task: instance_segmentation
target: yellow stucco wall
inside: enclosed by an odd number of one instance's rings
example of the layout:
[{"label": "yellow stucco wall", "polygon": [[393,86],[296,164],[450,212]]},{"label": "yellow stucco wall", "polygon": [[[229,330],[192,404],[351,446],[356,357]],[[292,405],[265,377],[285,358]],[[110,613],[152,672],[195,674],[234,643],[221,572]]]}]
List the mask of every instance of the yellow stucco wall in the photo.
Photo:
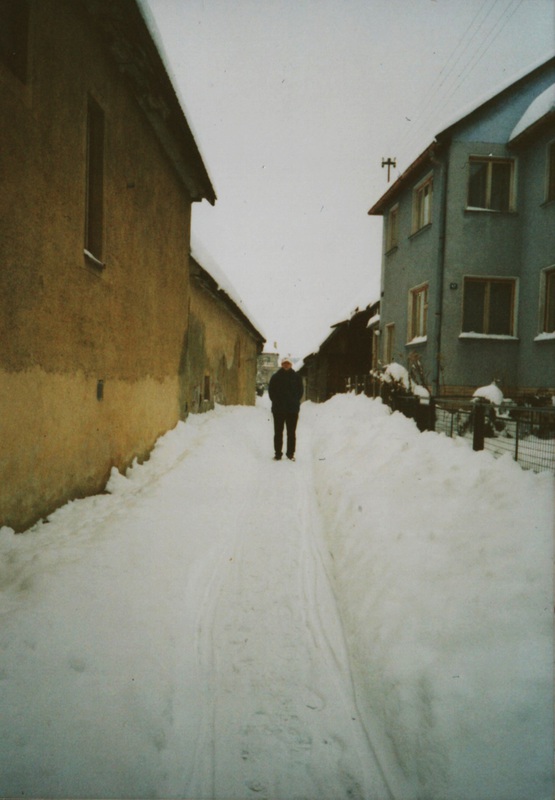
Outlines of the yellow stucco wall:
[{"label": "yellow stucco wall", "polygon": [[[188,325],[190,199],[95,28],[79,4],[68,0],[42,0],[31,4],[29,78],[25,86],[0,62],[0,174],[0,295],[3,305],[0,317],[0,522],[21,530],[69,498],[101,490],[113,464],[122,467],[147,453],[160,433],[176,425],[183,403],[184,350]],[[105,111],[105,191],[104,270],[89,266],[84,257],[86,119],[89,94]],[[104,381],[104,400],[97,400],[98,380]]]},{"label": "yellow stucco wall", "polygon": [[[188,409],[194,413],[213,407],[214,402],[224,405],[254,405],[256,395],[256,375],[257,357],[260,347],[256,340],[219,299],[215,298],[193,280],[191,286],[191,299],[187,356],[187,397]],[[204,388],[206,375],[210,382],[210,398],[208,402],[204,401]]]}]

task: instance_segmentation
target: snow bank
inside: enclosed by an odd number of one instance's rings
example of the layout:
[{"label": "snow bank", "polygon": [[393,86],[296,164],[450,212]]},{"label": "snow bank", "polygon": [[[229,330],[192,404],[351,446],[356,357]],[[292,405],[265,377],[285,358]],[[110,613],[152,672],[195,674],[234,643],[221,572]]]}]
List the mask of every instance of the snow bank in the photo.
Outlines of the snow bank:
[{"label": "snow bank", "polygon": [[328,526],[329,546],[335,560],[337,589],[360,700],[370,727],[379,718],[379,741],[390,743],[416,797],[437,800],[547,800],[552,797],[552,582],[552,475],[523,472],[512,460],[471,451],[466,444],[434,433],[419,433],[412,421],[363,396],[337,396],[325,404],[307,409],[313,418],[319,502]]},{"label": "snow bank", "polygon": [[494,382],[486,386],[480,387],[473,393],[473,397],[487,400],[496,406],[500,406],[503,402],[504,397],[502,392]]}]

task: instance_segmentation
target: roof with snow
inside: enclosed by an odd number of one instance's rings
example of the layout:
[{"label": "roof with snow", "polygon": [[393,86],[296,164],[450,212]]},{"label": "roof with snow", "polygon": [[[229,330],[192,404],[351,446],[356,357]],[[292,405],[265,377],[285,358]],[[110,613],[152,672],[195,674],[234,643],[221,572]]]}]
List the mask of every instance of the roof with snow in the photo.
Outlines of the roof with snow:
[{"label": "roof with snow", "polygon": [[196,257],[191,252],[190,265],[191,273],[209,293],[223,301],[229,310],[250,333],[257,340],[262,344],[266,341],[263,335],[249,316],[242,302],[231,285],[222,273],[214,265],[210,266],[210,271],[200,264]]},{"label": "roof with snow", "polygon": [[213,205],[216,196],[199,150],[185,114],[183,102],[178,98],[175,81],[170,77],[169,62],[165,56],[158,31],[144,0],[112,0],[108,3],[95,0],[83,0],[84,6],[91,20],[98,28],[119,71],[125,76],[138,103],[193,202],[206,199]]},{"label": "roof with snow", "polygon": [[527,134],[544,122],[547,117],[551,117],[555,115],[555,83],[541,93],[530,105],[513,130],[510,136],[509,140],[512,144],[518,139]]},{"label": "roof with snow", "polygon": [[529,80],[550,68],[555,67],[555,56],[537,65],[531,70],[527,71],[486,97],[482,98],[464,111],[438,132],[434,139],[397,179],[391,186],[368,211],[368,215],[381,215],[407,181],[413,178],[434,155],[439,155],[442,149],[448,142],[455,128],[464,122],[468,121],[473,117],[483,113],[500,100],[511,92],[519,85]]}]

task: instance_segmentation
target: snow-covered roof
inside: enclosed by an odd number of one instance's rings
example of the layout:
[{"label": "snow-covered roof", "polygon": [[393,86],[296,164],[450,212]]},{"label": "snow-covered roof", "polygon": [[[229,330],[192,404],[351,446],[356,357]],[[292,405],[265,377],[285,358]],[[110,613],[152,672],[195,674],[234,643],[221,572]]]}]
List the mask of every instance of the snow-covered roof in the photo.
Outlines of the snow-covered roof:
[{"label": "snow-covered roof", "polygon": [[192,234],[191,237],[191,256],[210,276],[217,283],[218,288],[222,290],[249,321],[256,330],[263,336],[262,329],[248,309],[232,283],[206,249]]},{"label": "snow-covered roof", "polygon": [[529,106],[522,116],[510,135],[509,140],[511,142],[550,113],[555,112],[555,82],[538,96]]}]

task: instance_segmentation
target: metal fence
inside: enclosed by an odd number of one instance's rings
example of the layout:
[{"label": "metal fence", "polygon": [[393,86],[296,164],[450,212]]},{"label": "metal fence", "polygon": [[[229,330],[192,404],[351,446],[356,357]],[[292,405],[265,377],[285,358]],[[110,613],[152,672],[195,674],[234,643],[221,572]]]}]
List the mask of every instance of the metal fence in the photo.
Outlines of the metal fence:
[{"label": "metal fence", "polygon": [[460,436],[470,441],[476,449],[485,449],[497,455],[507,453],[523,467],[534,471],[549,470],[555,472],[555,407],[536,408],[525,406],[503,405],[498,409],[490,405],[451,398],[435,398],[432,402],[435,417],[434,429],[450,436]]},{"label": "metal fence", "polygon": [[[467,440],[475,450],[485,449],[497,455],[508,454],[524,468],[536,471],[549,470],[555,473],[555,406],[538,407],[522,406],[509,402],[496,409],[491,404],[472,401],[467,397],[433,397],[424,402],[413,396],[397,396],[390,399],[390,407],[414,419],[420,430],[434,430],[452,437],[461,437]],[[347,381],[347,390],[375,397],[380,395],[380,382],[368,375],[353,377]]]}]

